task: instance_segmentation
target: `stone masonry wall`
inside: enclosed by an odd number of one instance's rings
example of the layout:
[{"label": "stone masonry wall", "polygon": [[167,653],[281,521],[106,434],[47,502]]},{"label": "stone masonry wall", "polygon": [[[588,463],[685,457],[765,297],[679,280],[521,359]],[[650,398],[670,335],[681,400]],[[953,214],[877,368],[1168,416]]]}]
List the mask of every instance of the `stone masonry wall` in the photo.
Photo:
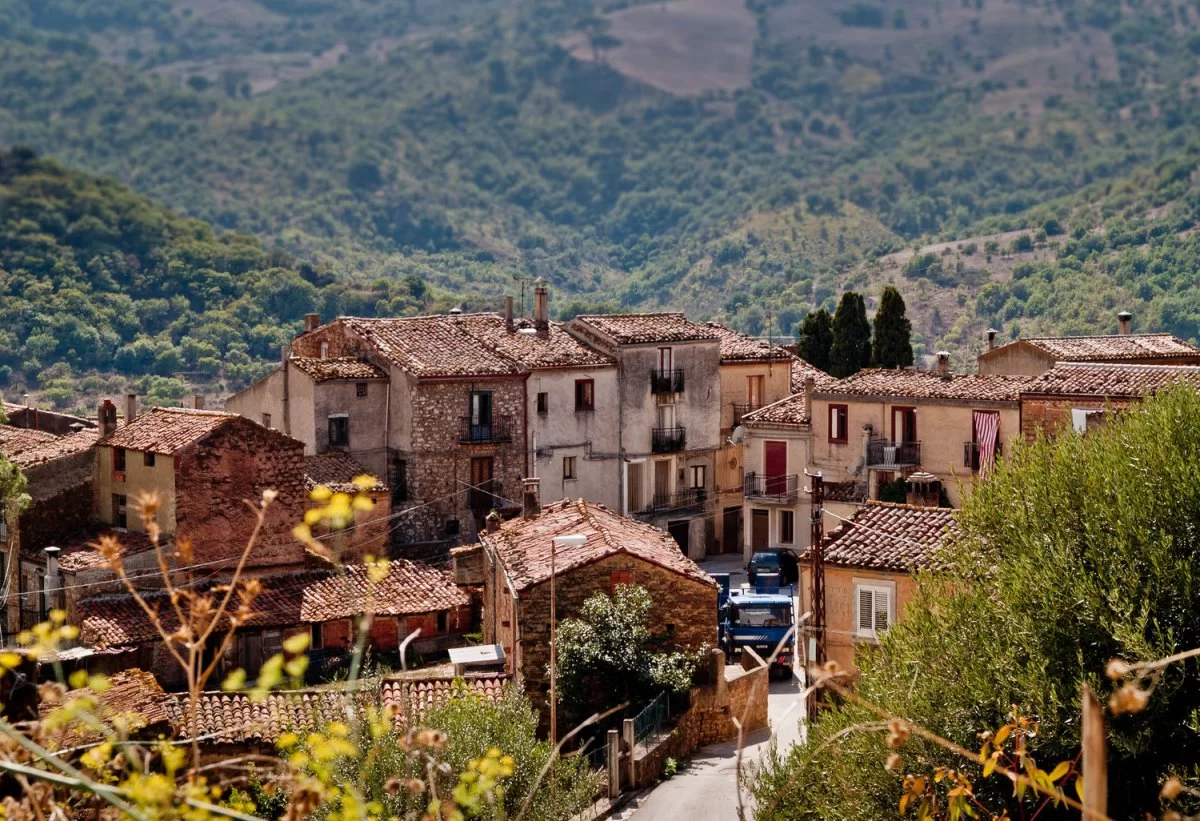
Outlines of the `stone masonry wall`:
[{"label": "stone masonry wall", "polygon": [[1026,442],[1032,442],[1040,432],[1052,436],[1063,430],[1070,430],[1072,426],[1072,408],[1085,408],[1090,410],[1121,409],[1136,405],[1138,400],[1122,399],[1104,401],[1099,399],[1079,397],[1041,398],[1022,399],[1020,416],[1021,420],[1021,433]]}]

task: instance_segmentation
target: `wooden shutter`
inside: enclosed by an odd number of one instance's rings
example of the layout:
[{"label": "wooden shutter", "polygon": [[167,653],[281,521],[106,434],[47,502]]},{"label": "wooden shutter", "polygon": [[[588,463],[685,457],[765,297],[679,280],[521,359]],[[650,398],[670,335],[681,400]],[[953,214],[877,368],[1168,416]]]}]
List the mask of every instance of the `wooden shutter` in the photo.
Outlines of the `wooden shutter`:
[{"label": "wooden shutter", "polygon": [[889,626],[889,590],[874,590],[874,630],[877,632],[882,632],[887,630]]},{"label": "wooden shutter", "polygon": [[863,633],[871,633],[873,625],[874,601],[874,593],[870,588],[860,587],[858,591],[858,630]]}]

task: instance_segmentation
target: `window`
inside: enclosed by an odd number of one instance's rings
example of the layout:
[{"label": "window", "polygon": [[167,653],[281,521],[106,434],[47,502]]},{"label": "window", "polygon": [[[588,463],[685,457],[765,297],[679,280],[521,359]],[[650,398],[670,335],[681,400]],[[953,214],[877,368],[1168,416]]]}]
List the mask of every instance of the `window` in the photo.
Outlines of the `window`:
[{"label": "window", "polygon": [[845,405],[829,405],[829,442],[834,443],[846,443],[848,440],[848,407]]},{"label": "window", "polygon": [[764,376],[761,375],[747,376],[747,403],[752,408],[756,408],[761,406],[763,402],[764,388]]},{"label": "window", "polygon": [[491,440],[491,431],[493,407],[493,395],[491,391],[471,391],[469,398],[469,420],[472,430],[472,439]]},{"label": "window", "polygon": [[272,419],[271,414],[267,413],[262,413],[262,425],[267,428],[272,428]]},{"label": "window", "polygon": [[571,480],[576,479],[576,456],[565,456],[563,459],[563,464],[562,471],[564,480]]},{"label": "window", "polygon": [[900,444],[913,443],[918,441],[917,434],[917,413],[914,407],[892,407],[892,442]]},{"label": "window", "polygon": [[446,633],[448,630],[449,621],[448,617],[449,615],[447,611],[441,611],[436,614],[436,629],[438,633]]},{"label": "window", "polygon": [[594,409],[594,381],[590,379],[581,379],[575,381],[575,406],[576,412],[591,411]]},{"label": "window", "polygon": [[450,538],[459,536],[460,532],[460,520],[456,519],[445,520],[444,532],[446,537]]},{"label": "window", "polygon": [[144,461],[144,467],[154,467],[156,463],[156,454],[150,450],[143,453]]},{"label": "window", "polygon": [[331,447],[348,447],[349,443],[349,422],[348,415],[344,414],[337,414],[328,416],[328,445]]},{"label": "window", "polygon": [[1071,411],[1072,427],[1075,432],[1080,433],[1085,433],[1089,430],[1093,429],[1102,424],[1104,420],[1104,410],[1072,408]]},{"label": "window", "polygon": [[633,584],[633,578],[632,571],[628,570],[619,570],[610,572],[610,594],[615,594],[616,590],[619,585],[629,585]]},{"label": "window", "polygon": [[126,449],[118,447],[113,449],[113,470],[117,472],[122,472],[126,470]]},{"label": "window", "polygon": [[126,496],[122,494],[112,494],[112,521],[114,526],[120,528],[127,528],[127,517]]},{"label": "window", "polygon": [[691,467],[691,487],[697,489],[702,489],[706,487],[706,465],[695,465]]},{"label": "window", "polygon": [[368,396],[368,382],[356,382],[356,396],[360,398]]},{"label": "window", "polygon": [[323,649],[324,645],[323,640],[323,624],[318,622],[310,624],[310,649],[315,650]]},{"label": "window", "polygon": [[323,359],[328,358],[329,352],[329,343],[325,341],[321,341],[319,349],[320,353],[320,358]]},{"label": "window", "polygon": [[664,373],[673,370],[673,351],[671,347],[661,347],[658,349],[659,363],[659,371]]},{"label": "window", "polygon": [[856,615],[855,620],[855,635],[862,638],[877,638],[878,634],[888,629],[894,619],[893,606],[893,586],[881,584],[870,584],[855,582]]},{"label": "window", "polygon": [[538,414],[545,415],[548,413],[548,392],[539,392],[536,396],[536,409]]},{"label": "window", "polygon": [[786,510],[780,511],[780,544],[793,544],[795,540],[795,520],[794,511]]},{"label": "window", "polygon": [[394,464],[394,472],[392,484],[392,496],[393,504],[404,502],[408,500],[407,485],[407,462],[403,459],[395,459]]}]

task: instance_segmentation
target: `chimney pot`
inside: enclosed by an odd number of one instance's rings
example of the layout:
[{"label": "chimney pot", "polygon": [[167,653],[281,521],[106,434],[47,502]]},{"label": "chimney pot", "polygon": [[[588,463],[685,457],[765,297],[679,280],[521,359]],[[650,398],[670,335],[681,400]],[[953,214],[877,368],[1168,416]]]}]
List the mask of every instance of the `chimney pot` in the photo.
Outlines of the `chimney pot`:
[{"label": "chimney pot", "polygon": [[998,332],[995,328],[989,328],[986,332],[988,343],[988,351],[996,349],[996,340]]},{"label": "chimney pot", "polygon": [[939,374],[944,378],[950,378],[950,352],[943,350],[936,353],[937,361],[937,369]]},{"label": "chimney pot", "polygon": [[201,393],[195,393],[193,397],[194,407],[197,410],[205,410],[205,396]]},{"label": "chimney pot", "polygon": [[522,515],[524,519],[533,519],[538,517],[541,511],[540,492],[540,479],[535,477],[522,479],[522,490],[523,510]]},{"label": "chimney pot", "polygon": [[126,395],[125,424],[129,425],[137,418],[137,394],[131,392]]},{"label": "chimney pot", "polygon": [[512,333],[515,331],[514,316],[514,300],[512,296],[505,296],[505,325],[507,333]]},{"label": "chimney pot", "polygon": [[99,403],[97,416],[99,437],[104,438],[114,433],[117,427],[117,410],[115,404],[110,400],[106,399]]},{"label": "chimney pot", "polygon": [[320,325],[320,317],[319,313],[307,313],[304,317],[304,328],[305,332],[310,332],[317,329]]},{"label": "chimney pot", "polygon": [[1131,320],[1132,316],[1130,312],[1126,311],[1118,312],[1119,330],[1119,334],[1123,336],[1131,334]]},{"label": "chimney pot", "polygon": [[534,290],[534,324],[537,334],[544,337],[549,335],[548,290],[544,280],[539,277]]}]

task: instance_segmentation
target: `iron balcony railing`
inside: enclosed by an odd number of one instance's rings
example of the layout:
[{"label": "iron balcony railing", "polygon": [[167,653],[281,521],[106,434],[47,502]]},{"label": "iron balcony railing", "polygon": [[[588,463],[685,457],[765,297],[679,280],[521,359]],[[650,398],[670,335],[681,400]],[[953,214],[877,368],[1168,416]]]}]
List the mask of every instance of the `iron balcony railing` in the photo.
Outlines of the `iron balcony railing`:
[{"label": "iron balcony railing", "polygon": [[[977,471],[981,468],[980,451],[980,445],[976,442],[964,442],[963,449],[963,465],[973,471]],[[998,441],[995,446],[995,458],[1001,457],[1001,445]]]},{"label": "iron balcony railing", "polygon": [[460,442],[470,444],[481,444],[505,442],[512,442],[512,428],[510,418],[506,416],[493,416],[489,419],[477,419],[469,417],[461,417]]},{"label": "iron balcony railing", "polygon": [[684,392],[684,371],[680,369],[671,369],[669,370],[655,370],[650,373],[651,389],[652,394],[679,393]]},{"label": "iron balcony railing", "polygon": [[687,488],[671,493],[655,493],[647,506],[639,511],[639,515],[648,515],[692,513],[701,513],[709,497],[709,493],[706,488]]},{"label": "iron balcony railing", "polygon": [[921,442],[893,442],[883,439],[870,439],[867,446],[866,467],[876,469],[894,469],[921,465]]},{"label": "iron balcony railing", "polygon": [[759,403],[735,404],[732,405],[733,409],[732,427],[736,427],[741,424],[742,417],[756,410],[760,409],[763,405]]},{"label": "iron balcony railing", "polygon": [[794,503],[798,497],[799,487],[799,475],[764,475],[751,472],[744,477],[744,496],[749,500],[782,503]]},{"label": "iron balcony railing", "polygon": [[686,447],[686,428],[681,426],[674,427],[652,428],[652,437],[651,448],[653,453],[669,453],[683,451]]},{"label": "iron balcony railing", "polygon": [[497,480],[490,480],[476,484],[468,490],[467,504],[469,509],[476,511],[490,510],[501,506],[501,483]]}]

